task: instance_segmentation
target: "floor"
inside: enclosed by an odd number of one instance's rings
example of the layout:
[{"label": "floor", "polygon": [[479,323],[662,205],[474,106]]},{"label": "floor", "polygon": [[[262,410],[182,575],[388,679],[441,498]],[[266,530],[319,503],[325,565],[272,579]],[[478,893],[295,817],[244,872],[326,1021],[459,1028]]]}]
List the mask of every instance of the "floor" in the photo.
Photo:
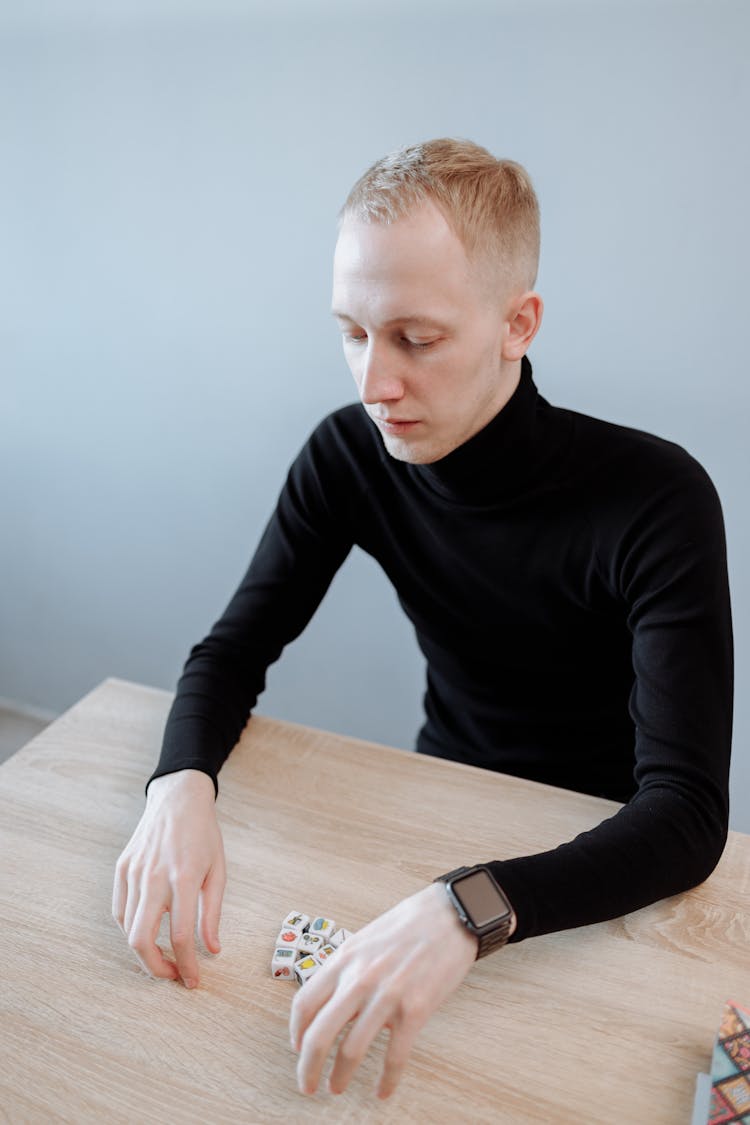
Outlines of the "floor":
[{"label": "floor", "polygon": [[26,715],[5,707],[0,707],[0,762],[4,761],[24,745],[47,726],[46,722]]}]

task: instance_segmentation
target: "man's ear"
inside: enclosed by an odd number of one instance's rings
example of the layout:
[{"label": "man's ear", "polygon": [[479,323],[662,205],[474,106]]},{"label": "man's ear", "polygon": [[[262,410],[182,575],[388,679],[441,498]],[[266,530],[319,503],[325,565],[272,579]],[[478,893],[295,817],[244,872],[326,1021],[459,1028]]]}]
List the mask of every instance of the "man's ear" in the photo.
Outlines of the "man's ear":
[{"label": "man's ear", "polygon": [[506,323],[502,351],[502,358],[508,361],[520,360],[526,353],[541,325],[544,305],[541,297],[536,291],[527,291],[512,301]]}]

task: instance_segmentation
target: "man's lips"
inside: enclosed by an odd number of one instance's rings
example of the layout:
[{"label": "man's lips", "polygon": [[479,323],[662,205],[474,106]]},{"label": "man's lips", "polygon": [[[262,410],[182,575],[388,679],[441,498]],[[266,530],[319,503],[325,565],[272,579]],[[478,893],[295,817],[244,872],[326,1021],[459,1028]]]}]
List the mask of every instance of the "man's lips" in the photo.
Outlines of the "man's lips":
[{"label": "man's lips", "polygon": [[419,424],[418,420],[405,419],[385,418],[376,416],[374,419],[378,425],[387,431],[393,433],[400,433]]}]

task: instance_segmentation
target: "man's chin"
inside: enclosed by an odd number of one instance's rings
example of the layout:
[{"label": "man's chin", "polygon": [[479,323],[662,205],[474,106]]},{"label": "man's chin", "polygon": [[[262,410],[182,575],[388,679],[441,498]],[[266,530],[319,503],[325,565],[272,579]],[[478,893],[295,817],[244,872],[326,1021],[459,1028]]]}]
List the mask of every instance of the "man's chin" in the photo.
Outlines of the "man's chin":
[{"label": "man's chin", "polygon": [[386,450],[390,456],[396,460],[412,464],[428,464],[440,459],[444,455],[433,448],[426,442],[401,438],[380,432]]}]

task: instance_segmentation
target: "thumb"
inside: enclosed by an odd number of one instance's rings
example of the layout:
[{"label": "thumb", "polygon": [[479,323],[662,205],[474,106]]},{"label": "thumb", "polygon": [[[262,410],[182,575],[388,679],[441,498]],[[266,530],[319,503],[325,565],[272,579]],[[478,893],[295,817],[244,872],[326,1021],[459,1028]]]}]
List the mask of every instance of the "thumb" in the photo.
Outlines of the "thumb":
[{"label": "thumb", "polygon": [[226,883],[225,871],[222,866],[213,866],[209,871],[202,887],[200,918],[200,934],[205,947],[212,953],[216,954],[220,952],[219,927],[223,895]]}]

